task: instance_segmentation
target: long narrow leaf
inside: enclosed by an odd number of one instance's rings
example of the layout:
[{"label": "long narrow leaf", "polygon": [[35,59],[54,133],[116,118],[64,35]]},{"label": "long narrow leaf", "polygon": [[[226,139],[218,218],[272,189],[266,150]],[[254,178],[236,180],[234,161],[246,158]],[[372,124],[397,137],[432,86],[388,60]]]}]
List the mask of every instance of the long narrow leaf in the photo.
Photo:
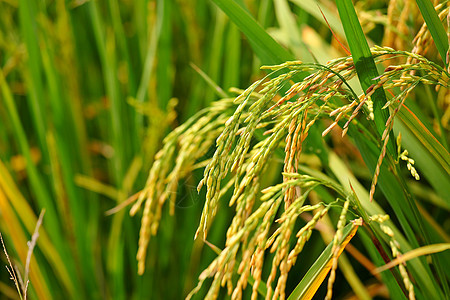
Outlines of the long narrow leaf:
[{"label": "long narrow leaf", "polygon": [[[418,222],[410,206],[405,203],[409,199],[405,199],[404,190],[399,186],[399,182],[395,176],[387,170],[387,168],[383,163],[381,173],[385,174],[379,178],[379,185],[381,190],[387,199],[392,199],[389,203],[394,211],[405,234],[412,248],[417,248],[419,245],[416,236],[412,227],[417,231],[421,230]],[[355,142],[360,151],[365,162],[370,170],[374,171],[377,161],[378,150],[375,145],[369,143],[359,136],[356,136]],[[424,260],[422,260],[423,270],[424,273],[420,273],[422,278],[432,285],[424,284],[421,286],[427,289],[427,293],[435,298],[439,298],[441,292],[435,280],[429,280],[432,276],[431,270]]]},{"label": "long narrow leaf", "polygon": [[409,260],[420,256],[427,255],[444,251],[450,249],[450,243],[441,243],[443,244],[438,244],[430,245],[418,248],[405,253],[393,260],[389,263],[383,266],[376,269],[375,272],[378,273],[382,272],[402,263],[404,263]]},{"label": "long narrow leaf", "polygon": [[247,37],[253,46],[255,52],[264,64],[275,64],[294,59],[293,55],[281,46],[269,35],[265,31],[248,12],[232,0],[212,0],[221,10],[225,12],[228,16],[239,28]]},{"label": "long narrow leaf", "polygon": [[[333,256],[332,251],[333,243],[330,243],[311,267],[289,297],[288,300],[303,299],[301,300],[311,299],[315,294],[317,290],[320,286],[326,277],[332,266],[333,260]],[[358,226],[353,224],[348,224],[344,229],[342,240],[339,243],[341,246],[338,256],[339,257],[346,246],[350,241],[356,233]]]},{"label": "long narrow leaf", "polygon": [[[395,212],[413,248],[419,246],[416,234],[411,230],[411,226],[415,228],[423,237],[428,245],[431,241],[430,234],[425,230],[425,226],[412,196],[403,178],[397,175],[392,175],[387,168],[387,163],[381,164],[381,172],[378,177],[379,185]],[[375,64],[351,0],[337,0],[336,2],[353,58],[356,70],[363,90],[367,90],[371,86],[377,82],[372,79],[378,75]],[[375,124],[377,130],[380,135],[384,132],[389,114],[387,110],[382,108],[386,100],[384,91],[381,87],[372,95]],[[355,130],[350,129],[351,135],[355,138],[356,142],[365,162],[373,173],[378,163],[377,154],[379,151],[375,145],[370,146],[364,138]],[[391,133],[387,146],[388,156],[395,157],[395,141]],[[440,279],[444,281],[445,278],[438,262],[436,265]],[[437,283],[432,290],[439,290]],[[398,167],[394,167],[391,163],[391,166],[397,169],[396,173],[399,173]],[[428,269],[429,277],[432,271]]]},{"label": "long narrow leaf", "polygon": [[[320,9],[315,0],[289,0],[313,16],[322,23],[327,26],[330,25],[331,29],[342,37],[344,37],[345,33],[342,25],[340,21],[338,16],[334,13],[333,13],[331,9],[326,6],[320,6]],[[320,11],[321,10],[326,17],[328,24],[323,17]]]},{"label": "long narrow leaf", "polygon": [[446,57],[449,46],[448,38],[442,23],[439,18],[436,11],[433,6],[432,2],[429,0],[416,0],[416,2],[426,23],[431,34],[434,42],[443,61],[445,65],[449,65],[448,64]]},{"label": "long narrow leaf", "polygon": [[[336,1],[339,13],[341,19],[357,73],[362,88],[365,92],[370,87],[377,82],[372,79],[378,76],[378,74],[375,63],[373,59],[363,31],[360,24],[351,0],[338,0]],[[372,95],[375,125],[379,134],[381,136],[386,126],[386,122],[388,118],[389,114],[388,110],[382,108],[386,102],[386,96],[383,88],[379,88]],[[391,140],[388,144],[388,149],[394,154],[394,145],[391,138]]]},{"label": "long narrow leaf", "polygon": [[401,131],[403,138],[403,143],[415,160],[419,169],[446,203],[450,205],[450,170],[449,155],[447,151],[415,116],[409,109],[399,111],[397,123],[395,123],[394,130],[396,132]]},{"label": "long narrow leaf", "polygon": [[[367,213],[369,215],[386,215],[386,213],[380,205],[376,201],[370,202],[369,199],[369,193],[351,172],[342,160],[333,152],[330,153],[330,167],[335,175],[340,184],[342,184],[348,191],[352,190],[356,193],[357,197],[363,208]],[[410,261],[410,270],[417,281],[422,283],[421,286],[428,287],[432,287],[435,283],[430,274],[425,267],[425,263],[423,260],[415,259]],[[402,233],[391,220],[388,220],[384,223],[393,230],[395,236],[403,251],[409,251],[413,249]],[[431,297],[439,297],[435,290],[432,288],[426,291]],[[389,242],[387,239],[385,242]],[[371,245],[365,245],[369,247]]]}]

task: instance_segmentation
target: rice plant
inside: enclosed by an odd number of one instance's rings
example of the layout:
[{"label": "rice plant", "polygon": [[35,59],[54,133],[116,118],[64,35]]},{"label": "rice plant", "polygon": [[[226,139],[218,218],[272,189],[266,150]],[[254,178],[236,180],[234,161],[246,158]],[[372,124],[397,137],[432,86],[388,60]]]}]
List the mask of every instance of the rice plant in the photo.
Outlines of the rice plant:
[{"label": "rice plant", "polygon": [[[1,72],[0,223],[7,272],[1,274],[0,291],[5,298],[54,299],[373,299],[449,299],[449,269],[450,156],[448,152],[449,104],[449,7],[447,1],[314,1],[310,0],[238,1],[231,0],[195,1],[30,1],[1,2],[0,45]],[[45,217],[36,217],[45,208]]]},{"label": "rice plant", "polygon": [[[217,213],[219,200],[226,201],[236,210],[227,232],[224,249],[200,276],[198,285],[187,297],[194,295],[208,278],[213,278],[205,298],[216,299],[222,285],[233,299],[241,299],[248,282],[252,284],[251,299],[257,299],[259,293],[267,299],[285,299],[287,278],[317,222],[333,208],[342,207],[332,243],[332,265],[321,270],[331,268],[326,297],[330,300],[340,251],[349,208],[354,228],[361,224],[376,242],[364,246],[376,248],[386,262],[401,255],[402,251],[419,246],[418,236],[410,230],[415,227],[426,245],[432,242],[406,181],[401,161],[406,161],[410,177],[420,181],[420,175],[401,143],[402,130],[394,130],[394,123],[403,121],[398,115],[402,108],[414,116],[404,103],[419,84],[448,89],[448,73],[446,67],[433,62],[421,55],[420,46],[425,32],[421,30],[415,40],[418,44],[411,52],[376,46],[367,53],[368,47],[352,5],[347,1],[338,1],[338,7],[346,32],[353,55],[332,60],[325,64],[290,61],[278,65],[262,67],[270,71],[268,75],[250,86],[233,100],[234,112],[230,112],[230,99],[223,99],[206,111],[197,115],[169,135],[151,170],[147,183],[131,213],[135,214],[145,200],[138,254],[140,272],[144,271],[147,247],[150,236],[156,234],[163,204],[168,200],[173,211],[175,200],[174,194],[179,178],[192,171],[196,160],[205,159],[204,153],[216,139],[215,152],[211,158],[206,158],[204,176],[198,187],[206,186],[206,198],[196,237],[200,234],[204,240]],[[340,124],[343,138],[348,132],[372,173],[370,193],[363,201],[352,188],[352,182],[337,182],[328,157],[331,150],[317,139],[318,121],[330,117],[333,121],[322,133],[323,137]],[[445,298],[448,291],[447,274],[436,264],[436,279],[426,261],[417,259],[408,274],[404,264],[385,277],[394,279],[396,292],[414,300],[417,294]],[[395,224],[385,225],[389,215],[376,213],[373,206],[376,188],[379,180],[386,198],[396,202],[392,207],[398,216],[406,238],[400,232],[394,233]],[[261,186],[261,179],[273,160],[282,159],[282,182],[267,187]],[[308,135],[317,136],[310,143],[321,163],[323,171],[313,170],[300,162]],[[441,175],[448,178],[448,151],[434,138],[442,152],[440,164],[445,170]],[[301,227],[295,226],[302,213],[315,211],[313,219]],[[358,77],[364,93],[357,93],[349,83],[354,77]],[[229,4],[230,17],[238,8],[227,1],[217,1],[219,6]],[[311,193],[319,193],[316,203],[306,204]],[[316,289],[321,282],[313,274],[308,280],[317,280],[315,284],[306,288]],[[389,66],[377,77],[376,64]],[[449,11],[439,4],[442,17]],[[416,288],[412,283],[409,273],[415,274]],[[262,279],[263,269],[267,263],[269,271]],[[262,283],[266,286],[263,291],[257,289]],[[439,264],[438,256],[433,256],[434,263]],[[382,245],[390,247],[389,254]],[[392,91],[388,98],[384,91]],[[425,137],[412,136],[421,141]],[[309,291],[304,290],[301,299]],[[319,186],[326,188],[317,192]]]}]

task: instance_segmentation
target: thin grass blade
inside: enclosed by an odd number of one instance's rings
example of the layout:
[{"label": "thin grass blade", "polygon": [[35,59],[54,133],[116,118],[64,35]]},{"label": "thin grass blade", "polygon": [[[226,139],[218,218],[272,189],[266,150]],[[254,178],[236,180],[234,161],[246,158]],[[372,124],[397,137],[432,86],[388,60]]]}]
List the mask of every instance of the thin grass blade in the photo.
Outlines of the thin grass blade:
[{"label": "thin grass blade", "polygon": [[274,40],[257,22],[250,14],[235,2],[231,0],[212,0],[238,27],[248,38],[255,52],[262,61],[263,64],[275,64],[295,59],[292,54],[291,54]]},{"label": "thin grass blade", "polygon": [[437,49],[445,65],[448,66],[447,56],[447,52],[449,49],[449,44],[447,35],[442,23],[439,18],[439,17],[430,0],[415,0],[425,21],[427,25]]},{"label": "thin grass blade", "polygon": [[[333,243],[330,243],[325,249],[306,274],[301,281],[294,290],[289,297],[288,300],[293,300],[298,299],[307,300],[312,299],[318,289],[326,277],[332,266],[333,259],[332,261],[333,256],[332,251]],[[358,226],[353,224],[348,224],[344,229],[342,239],[339,244],[341,245],[340,251],[338,257],[341,255],[345,247],[350,241],[356,233]]]},{"label": "thin grass blade", "polygon": [[419,169],[427,179],[441,198],[445,201],[447,205],[450,205],[450,172],[449,153],[415,116],[412,111],[405,109],[398,112],[398,121],[394,127],[394,132],[401,132],[403,137],[403,142],[405,146],[414,158]]},{"label": "thin grass blade", "polygon": [[389,269],[395,266],[403,263],[417,257],[445,251],[450,249],[450,243],[443,243],[441,244],[435,244],[422,247],[415,249],[403,254],[399,257],[393,260],[389,263],[383,266],[376,269],[375,272],[379,273]]},{"label": "thin grass blade", "polygon": [[[377,82],[372,79],[378,76],[378,72],[367,42],[366,38],[360,24],[351,0],[337,0],[336,2],[341,20],[343,26],[353,59],[353,60],[363,92]],[[382,108],[386,103],[386,96],[383,88],[379,88],[372,95],[375,125],[378,133],[381,136],[386,126],[386,122],[389,116],[388,110]],[[388,149],[394,154],[394,144],[392,138],[388,145]]]}]

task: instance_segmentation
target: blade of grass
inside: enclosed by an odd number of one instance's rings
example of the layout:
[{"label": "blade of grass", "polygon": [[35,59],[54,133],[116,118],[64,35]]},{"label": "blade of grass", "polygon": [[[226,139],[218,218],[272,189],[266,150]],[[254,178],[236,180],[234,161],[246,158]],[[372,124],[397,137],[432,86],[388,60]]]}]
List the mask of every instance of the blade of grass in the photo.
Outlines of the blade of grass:
[{"label": "blade of grass", "polygon": [[128,89],[129,89],[128,93],[132,95],[136,93],[137,86],[135,76],[135,69],[133,68],[133,64],[131,60],[128,47],[122,20],[120,13],[120,9],[119,4],[117,0],[109,0],[108,3],[109,9],[114,30],[116,38],[118,42],[118,46],[125,60],[127,68]]},{"label": "blade of grass", "polygon": [[313,57],[301,39],[300,29],[289,7],[287,0],[275,0],[274,3],[276,16],[279,24],[284,35],[288,37],[288,45],[291,50],[297,58],[301,58],[302,60],[310,62],[314,61]]},{"label": "blade of grass", "polygon": [[[419,245],[413,227],[417,231],[421,230],[414,214],[411,210],[409,206],[404,204],[404,201],[408,201],[408,197],[405,197],[405,188],[403,183],[388,170],[384,163],[381,167],[381,174],[385,174],[379,177],[379,187],[388,200],[390,205],[393,209],[398,220],[407,237],[408,241],[412,248],[417,248]],[[360,151],[367,166],[373,172],[377,163],[378,157],[378,149],[375,145],[368,143],[368,141],[356,135],[355,142]],[[422,265],[424,266],[423,273],[416,273],[428,284],[421,284],[421,289],[426,289],[428,294],[439,298],[442,296],[441,291],[435,280],[429,280],[434,277],[426,261],[422,259]],[[421,228],[424,228],[423,223]],[[353,130],[351,127],[349,131]]]},{"label": "blade of grass", "polygon": [[[337,0],[336,2],[341,20],[350,49],[361,87],[365,92],[371,85],[378,83],[372,79],[378,76],[378,73],[366,39],[353,6],[352,1],[348,0]],[[378,133],[381,137],[386,127],[386,122],[389,116],[389,111],[381,108],[386,104],[386,96],[383,88],[378,88],[372,96],[375,125]],[[387,147],[391,154],[395,154],[393,137],[391,137]]]},{"label": "blade of grass", "polygon": [[430,155],[434,157],[448,174],[450,174],[450,156],[448,151],[438,140],[434,135],[425,125],[419,117],[408,106],[404,105],[403,106],[404,109],[400,110],[397,117],[411,130],[423,146],[427,148],[430,153]]},{"label": "blade of grass", "polygon": [[115,200],[119,198],[125,197],[125,194],[122,193],[114,187],[110,185],[108,185],[96,179],[91,177],[79,174],[75,176],[74,180],[77,185],[81,187],[94,192],[105,196],[113,200]]},{"label": "blade of grass", "polygon": [[139,50],[137,51],[139,54],[141,62],[145,60],[147,46],[148,42],[148,38],[149,26],[149,15],[150,15],[148,3],[143,0],[139,0],[134,2],[133,10],[134,10],[132,21],[135,25],[136,31],[136,36]]},{"label": "blade of grass", "polygon": [[[446,131],[443,126],[442,123],[442,116],[444,112],[439,109],[434,97],[430,86],[426,85],[424,86],[426,95],[426,99],[431,99],[428,101],[431,109],[433,113],[433,115],[438,124],[439,132],[440,136],[438,136],[439,140],[439,141],[446,150],[449,151],[449,146],[447,140]],[[421,120],[425,120],[422,117]]]},{"label": "blade of grass", "polygon": [[[49,51],[52,55],[52,60],[54,63],[54,67],[53,71],[59,79],[58,82],[60,91],[62,91],[63,97],[71,100],[64,101],[65,111],[67,115],[72,119],[73,125],[70,126],[74,136],[77,149],[73,149],[75,155],[79,156],[77,164],[84,173],[92,174],[92,163],[91,158],[87,150],[88,148],[88,135],[85,122],[83,108],[83,101],[81,95],[81,85],[78,80],[79,76],[79,67],[73,57],[77,57],[75,38],[72,29],[73,24],[71,22],[68,5],[64,0],[57,0],[56,5],[58,12],[57,20],[53,21],[51,17],[47,15],[45,16],[51,26],[47,32],[44,28],[40,31],[45,35],[47,47],[54,49],[60,49],[59,44],[64,44],[64,51]],[[58,32],[59,39],[54,40],[48,32]]]},{"label": "blade of grass", "polygon": [[264,64],[275,64],[291,60],[295,57],[281,46],[271,37],[264,30],[249,13],[235,2],[231,0],[212,0],[221,10],[225,12],[228,16],[248,38],[255,52]]},{"label": "blade of grass", "polygon": [[[333,243],[330,243],[325,249],[308,271],[294,290],[289,297],[288,300],[302,299],[303,300],[312,299],[318,289],[326,277],[332,266],[333,260],[333,255],[332,251]],[[342,240],[338,242],[341,246],[338,256],[339,257],[342,253],[345,247],[350,241],[356,233],[358,226],[352,224],[348,224],[343,231]]]},{"label": "blade of grass", "polygon": [[[157,17],[156,24],[153,24],[148,43],[146,46],[146,51],[142,73],[137,91],[136,98],[137,102],[144,102],[147,96],[149,85],[150,80],[154,66],[155,62],[158,45],[161,32],[162,24],[161,17]],[[136,128],[142,128],[143,124],[144,116],[136,116],[135,123]]]},{"label": "blade of grass", "polygon": [[402,254],[401,256],[393,260],[389,263],[383,266],[376,269],[375,272],[379,273],[389,269],[395,266],[406,262],[407,261],[417,257],[445,251],[450,249],[450,243],[444,243],[440,244],[435,244],[422,247],[412,250]]},{"label": "blade of grass", "polygon": [[190,65],[204,80],[208,85],[215,93],[218,96],[224,98],[226,98],[230,97],[223,89],[216,84],[212,78],[211,78],[197,66],[195,64],[191,63]]},{"label": "blade of grass", "polygon": [[441,145],[414,114],[414,113],[405,106],[405,109],[400,110],[398,114],[398,122],[396,122],[394,128],[395,132],[402,132],[403,140],[405,146],[414,158],[419,169],[423,173],[435,190],[445,201],[447,205],[450,205],[450,156],[446,149]]},{"label": "blade of grass", "polygon": [[424,184],[426,183],[419,184],[415,179],[411,179],[409,183],[411,190],[418,198],[431,204],[438,207],[450,212],[450,207],[447,203],[441,196],[437,195],[437,193],[432,187],[428,187]]},{"label": "blade of grass", "polygon": [[116,179],[116,183],[120,186],[125,170],[125,155],[123,147],[125,136],[121,133],[126,131],[124,125],[124,118],[121,117],[122,112],[117,80],[115,75],[116,71],[115,67],[114,50],[115,47],[113,37],[110,32],[106,41],[105,39],[105,35],[102,29],[103,27],[96,3],[90,2],[88,4],[97,47],[101,61],[101,65],[103,70],[103,77],[107,94],[109,99],[111,102],[111,127],[113,144],[115,152],[114,166]]},{"label": "blade of grass", "polygon": [[[386,181],[386,178],[391,176],[386,168],[380,175],[379,178],[380,187],[394,209],[410,241],[414,247],[418,247],[418,243],[415,234],[410,230],[410,226],[414,226],[420,233],[428,245],[431,240],[427,232],[411,194],[408,189],[404,180],[399,174],[398,165],[392,167],[396,168],[396,176],[390,181]],[[361,85],[364,91],[368,89],[374,82],[373,80],[378,74],[366,40],[351,0],[337,0],[336,2],[350,48]],[[375,123],[378,133],[382,135],[389,114],[387,110],[382,108],[386,102],[386,97],[383,89],[379,88],[372,96],[374,108]],[[363,140],[358,132],[352,130],[355,135],[353,136],[357,141],[358,147],[366,163],[373,172],[377,163],[373,164],[368,161],[371,160],[363,150],[366,146],[367,141]],[[447,287],[445,276],[436,257],[432,256],[436,259],[435,266],[446,291]],[[395,155],[394,138],[391,133],[387,146],[387,151],[393,158]],[[408,205],[400,205],[401,199],[405,199]]]},{"label": "blade of grass", "polygon": [[[274,18],[272,12],[274,8],[273,7],[273,1],[269,0],[261,0],[260,3],[257,16],[256,19],[257,19],[257,23],[264,29],[268,29],[272,23]],[[258,74],[261,65],[261,61],[256,52],[254,52],[252,66],[252,73],[254,74]]]},{"label": "blade of grass", "polygon": [[[382,279],[383,284],[386,286],[389,292],[389,298],[392,299],[405,300],[409,298],[407,297],[398,283],[392,272],[384,272],[380,274]],[[374,264],[380,266],[386,263],[380,253],[376,246],[375,246],[371,237],[367,230],[360,230],[358,236],[361,240],[368,252],[370,257]]]},{"label": "blade of grass", "polygon": [[172,31],[171,27],[172,17],[171,19],[172,11],[172,1],[158,0],[156,4],[158,12],[157,17],[161,17],[161,32],[159,38],[157,54],[158,62],[156,68],[157,88],[157,93],[159,108],[165,111],[168,103],[172,95],[172,87],[173,89],[172,79],[174,71],[171,61],[172,45]]},{"label": "blade of grass", "polygon": [[439,18],[439,17],[430,0],[415,0],[425,21],[430,32],[437,49],[445,65],[448,66],[447,56],[447,52],[449,49],[449,44],[447,34],[442,23]]},{"label": "blade of grass", "polygon": [[228,22],[228,28],[227,39],[225,45],[225,56],[224,54],[225,64],[223,73],[222,86],[225,90],[232,87],[238,87],[240,83],[240,76],[241,70],[235,66],[241,66],[241,39],[239,30],[235,24]]},{"label": "blade of grass", "polygon": [[30,74],[26,74],[24,79],[27,86],[27,93],[30,95],[27,97],[28,103],[32,113],[32,117],[41,148],[45,152],[46,146],[45,139],[46,123],[44,120],[44,111],[45,103],[43,103],[44,97],[42,97],[43,93],[43,87],[41,75],[41,67],[40,52],[36,32],[37,25],[34,16],[36,2],[27,3],[27,1],[20,0],[19,3],[19,17],[20,25],[25,42],[28,57],[27,64]]},{"label": "blade of grass", "polygon": [[[207,66],[206,68],[208,76],[215,82],[221,85],[220,77],[222,70],[222,62],[224,54],[224,50],[226,49],[224,42],[225,29],[228,22],[226,15],[218,8],[216,8],[216,18],[214,26],[214,31],[212,32],[211,41],[208,52],[209,53]],[[208,106],[213,100],[217,99],[211,89],[209,89],[203,94],[204,100],[202,106]],[[198,108],[192,108],[195,110]],[[191,112],[195,114],[195,111]]]},{"label": "blade of grass", "polygon": [[[332,151],[330,154],[330,166],[338,181],[349,191],[354,190],[360,203],[368,215],[386,215],[386,213],[380,205],[374,201],[372,202],[369,201],[369,193],[362,185],[352,173],[341,159]],[[421,282],[423,287],[433,286],[434,281],[430,275],[431,273],[425,267],[424,261],[417,260],[410,261],[412,269],[412,272],[417,281]],[[404,237],[402,233],[392,221],[388,220],[385,224],[390,227],[393,231],[397,241],[398,241],[403,251],[408,251],[413,249],[408,241]],[[440,297],[431,288],[429,293],[433,293],[433,297]],[[371,245],[365,244],[366,247]]]},{"label": "blade of grass", "polygon": [[[342,272],[346,280],[351,287],[357,297],[361,300],[367,300],[371,299],[368,291],[359,277],[352,265],[346,254],[342,253],[339,258],[338,262],[340,271]],[[328,215],[324,215],[321,222],[326,226],[323,231],[318,228],[323,240],[327,245],[333,242],[333,239],[336,232],[333,227],[331,219]],[[318,199],[313,202],[314,204],[319,203]],[[333,197],[330,194],[330,200],[334,201]],[[332,153],[329,154],[332,155]]]},{"label": "blade of grass", "polygon": [[344,29],[340,21],[338,16],[332,12],[332,10],[325,6],[318,7],[318,2],[314,0],[289,0],[293,3],[299,7],[307,12],[321,22],[326,26],[328,26],[327,22],[326,22],[321,13],[320,10],[321,9],[324,15],[325,15],[332,30],[337,33],[342,37],[345,37]]}]

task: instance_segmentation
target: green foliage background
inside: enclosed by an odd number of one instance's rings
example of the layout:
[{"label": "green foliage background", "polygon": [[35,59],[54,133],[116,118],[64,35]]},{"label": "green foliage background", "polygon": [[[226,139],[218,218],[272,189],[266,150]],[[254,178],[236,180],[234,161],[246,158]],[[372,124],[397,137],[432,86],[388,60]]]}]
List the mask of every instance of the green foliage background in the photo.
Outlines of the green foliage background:
[{"label": "green foliage background", "polygon": [[[430,1],[356,1],[359,22],[351,18],[351,1],[277,0],[273,1],[177,0],[39,1],[10,0],[0,2],[0,227],[8,251],[22,271],[30,238],[40,211],[45,208],[45,216],[31,264],[29,299],[183,299],[197,284],[199,274],[218,255],[200,239],[194,240],[205,200],[205,189],[198,194],[196,188],[203,174],[200,168],[186,174],[177,190],[174,214],[170,217],[168,205],[164,206],[157,236],[151,237],[144,275],[138,275],[136,257],[142,215],[129,217],[129,207],[104,214],[114,207],[131,203],[145,186],[149,170],[165,136],[215,100],[236,94],[230,88],[245,88],[267,74],[260,66],[296,59],[324,64],[331,59],[348,55],[333,37],[330,27],[343,44],[348,45],[355,60],[371,56],[369,50],[357,39],[366,36],[370,45],[384,45],[411,52],[414,38],[425,20],[431,32],[427,37],[432,42],[426,57],[446,69],[445,56],[448,50],[447,23],[439,19]],[[448,144],[449,94],[443,86],[438,92],[423,84],[411,95],[407,103],[420,122],[405,113],[395,132],[402,131],[404,143],[423,178],[415,182],[404,165],[399,171],[403,186],[389,185],[390,177],[381,177],[375,199],[388,214],[411,248],[438,243],[449,243],[450,186]],[[326,136],[323,144],[319,134],[332,123],[324,120],[308,145],[338,154],[345,165],[326,165],[314,149],[306,151],[306,164],[343,183],[354,176],[362,183],[361,189],[369,190],[380,149],[372,149],[356,137],[341,139],[339,133]],[[392,298],[404,298],[399,287],[385,278],[378,280],[353,258],[344,258],[353,276],[341,276],[339,269],[334,294],[337,300],[355,294],[383,298],[390,292]],[[450,258],[448,251],[435,255],[431,268],[424,258],[419,264],[426,265],[428,281],[413,281],[420,291],[434,290],[438,297],[449,297],[448,283]],[[328,243],[315,232],[288,280],[287,293],[292,291]],[[222,249],[234,211],[222,200],[207,240]],[[363,71],[357,69],[362,88],[356,80],[350,83],[358,93],[368,89],[377,70],[370,62]],[[266,186],[282,182],[282,154],[261,177]],[[354,246],[378,266],[383,261],[364,244],[372,243],[367,235],[362,234],[351,241]],[[7,271],[1,273],[0,292],[3,298],[18,298]],[[387,113],[382,104],[374,94],[375,114]],[[387,116],[375,125],[375,132],[382,134]],[[411,193],[410,204],[402,203],[404,189]],[[332,224],[337,224],[339,212],[331,211]],[[325,283],[315,296],[323,297],[327,291]],[[201,300],[207,292],[206,285],[196,297]],[[211,146],[203,160],[211,157],[215,150]],[[392,138],[388,150],[395,153],[395,142]],[[363,291],[354,291],[359,283]],[[447,1],[437,11],[445,10]],[[329,24],[323,19],[319,5]],[[419,291],[418,298],[427,299]],[[419,269],[412,269],[413,278]],[[227,297],[224,289],[219,296]]]}]

